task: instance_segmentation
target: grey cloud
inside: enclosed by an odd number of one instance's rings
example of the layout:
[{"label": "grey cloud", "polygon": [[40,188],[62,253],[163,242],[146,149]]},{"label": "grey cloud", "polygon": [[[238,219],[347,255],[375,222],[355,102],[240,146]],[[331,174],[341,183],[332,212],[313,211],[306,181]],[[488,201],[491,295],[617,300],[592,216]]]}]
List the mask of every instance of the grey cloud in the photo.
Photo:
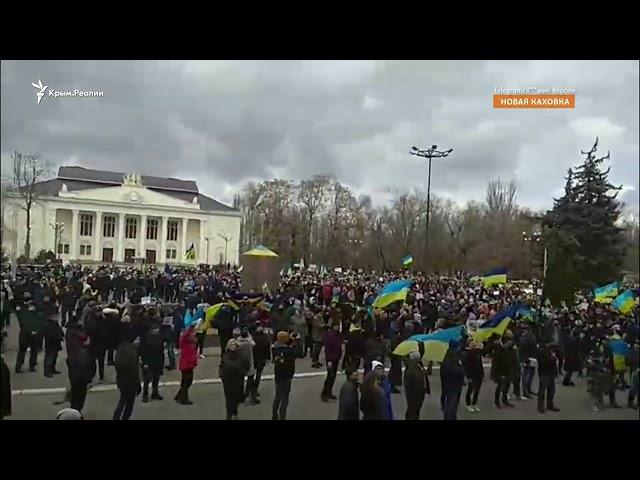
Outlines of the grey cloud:
[{"label": "grey cloud", "polygon": [[[602,148],[612,150],[611,179],[629,189],[621,196],[629,205],[638,204],[638,62],[448,61],[3,61],[1,76],[1,151],[3,160],[14,149],[41,152],[55,164],[75,163],[90,167],[197,179],[203,192],[228,202],[230,192],[248,182],[278,174],[295,180],[319,173],[334,175],[377,202],[386,198],[387,188],[425,188],[426,163],[408,154],[411,145],[427,146],[433,143],[455,150],[450,159],[434,161],[433,191],[460,201],[483,198],[487,181],[496,178],[517,180],[519,203],[545,209],[562,186],[565,170],[580,161],[579,149],[587,147],[600,134]],[[490,104],[493,87],[518,87],[530,85],[577,88],[577,109],[558,111],[524,110],[494,110]],[[105,90],[104,98],[46,99],[37,107],[32,83],[39,79],[56,89]]]}]

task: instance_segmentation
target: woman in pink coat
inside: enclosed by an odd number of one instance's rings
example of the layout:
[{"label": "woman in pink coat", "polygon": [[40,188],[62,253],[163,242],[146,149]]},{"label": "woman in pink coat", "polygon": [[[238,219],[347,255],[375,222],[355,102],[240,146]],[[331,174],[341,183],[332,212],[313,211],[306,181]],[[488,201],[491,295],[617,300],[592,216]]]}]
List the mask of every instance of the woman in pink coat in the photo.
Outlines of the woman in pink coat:
[{"label": "woman in pink coat", "polygon": [[190,405],[194,403],[188,399],[188,391],[193,382],[193,372],[198,362],[196,329],[196,325],[192,324],[183,331],[179,340],[180,351],[179,368],[181,372],[181,385],[179,390],[174,399],[182,405]]}]

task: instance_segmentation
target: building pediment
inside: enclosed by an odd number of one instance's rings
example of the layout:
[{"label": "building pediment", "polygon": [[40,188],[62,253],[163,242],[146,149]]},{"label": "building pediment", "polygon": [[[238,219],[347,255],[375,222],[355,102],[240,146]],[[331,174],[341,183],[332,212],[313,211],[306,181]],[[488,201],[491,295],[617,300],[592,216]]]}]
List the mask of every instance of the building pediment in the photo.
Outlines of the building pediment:
[{"label": "building pediment", "polygon": [[169,195],[138,186],[131,185],[121,185],[123,186],[106,187],[91,189],[79,190],[71,192],[61,190],[58,194],[59,197],[80,199],[88,201],[94,200],[104,202],[112,202],[120,204],[139,205],[155,205],[169,207],[190,208],[196,210],[200,210],[200,206],[195,195],[196,201],[187,201],[176,198]]}]

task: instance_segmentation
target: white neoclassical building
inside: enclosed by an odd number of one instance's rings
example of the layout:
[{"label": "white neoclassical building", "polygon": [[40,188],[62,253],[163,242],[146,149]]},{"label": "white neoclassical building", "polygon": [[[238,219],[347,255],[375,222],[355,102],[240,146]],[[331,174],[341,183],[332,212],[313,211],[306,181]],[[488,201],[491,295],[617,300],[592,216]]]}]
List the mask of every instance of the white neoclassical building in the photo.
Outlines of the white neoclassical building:
[{"label": "white neoclassical building", "polygon": [[[132,263],[136,259],[145,259],[147,263],[194,264],[204,263],[215,264],[225,262],[237,264],[239,258],[240,212],[200,193],[195,181],[93,170],[74,166],[64,166],[59,168],[57,177],[34,185],[37,196],[31,212],[31,254],[35,255],[40,249],[55,250],[61,260],[85,263]],[[3,202],[3,246],[11,257],[15,258],[23,254],[26,234],[26,213],[23,208],[25,202],[19,195],[8,193]],[[195,258],[185,258],[185,252],[193,246]]]}]

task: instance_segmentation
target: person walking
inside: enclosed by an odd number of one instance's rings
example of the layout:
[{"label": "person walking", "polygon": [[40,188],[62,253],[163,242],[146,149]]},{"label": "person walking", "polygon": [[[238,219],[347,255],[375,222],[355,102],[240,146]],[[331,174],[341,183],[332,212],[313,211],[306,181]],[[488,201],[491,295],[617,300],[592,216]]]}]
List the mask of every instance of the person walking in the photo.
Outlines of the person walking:
[{"label": "person walking", "polygon": [[464,371],[468,384],[465,398],[466,402],[466,407],[469,412],[477,413],[481,411],[477,405],[479,393],[484,379],[484,367],[482,361],[483,348],[482,343],[474,341],[470,337],[467,341],[467,347],[462,353],[462,359]]},{"label": "person walking", "polygon": [[[555,387],[555,380],[558,374],[558,360],[552,348],[553,344],[547,343],[540,348],[538,355],[538,373],[539,377],[538,402],[537,408],[539,413],[543,414],[547,411],[557,412],[561,411],[554,405]],[[545,408],[546,401],[546,410]]]},{"label": "person walking", "polygon": [[115,354],[114,364],[116,372],[116,384],[120,394],[119,400],[113,415],[113,420],[129,420],[132,415],[135,399],[141,392],[138,352],[137,344],[140,340],[136,339],[136,344],[127,338],[120,342]]},{"label": "person walking", "polygon": [[253,336],[255,344],[253,351],[254,375],[250,378],[251,388],[249,393],[250,397],[250,404],[255,405],[260,403],[259,396],[259,387],[263,370],[266,364],[269,360],[271,356],[271,344],[267,335],[264,331],[264,328],[259,322],[256,326]]},{"label": "person walking", "polygon": [[175,401],[183,405],[192,405],[193,401],[190,400],[188,395],[189,389],[193,382],[194,372],[198,362],[196,327],[194,323],[182,330],[179,340],[180,351],[179,364],[179,368],[181,372],[181,383],[178,391],[174,398]]},{"label": "person walking", "polygon": [[357,370],[349,368],[346,372],[347,379],[341,388],[338,398],[338,416],[337,420],[360,420],[360,411],[359,378],[360,376]]},{"label": "person walking", "polygon": [[24,303],[16,307],[18,321],[20,326],[18,351],[16,359],[15,373],[22,373],[22,366],[24,362],[27,350],[30,350],[29,365],[29,371],[35,373],[41,340],[42,331],[44,327],[44,322],[41,313],[36,308],[31,298],[31,294],[28,291],[24,293]]},{"label": "person walking", "polygon": [[321,394],[321,401],[326,402],[338,399],[332,393],[338,369],[338,365],[342,357],[342,338],[340,334],[340,323],[337,322],[332,325],[331,329],[325,332],[322,337],[322,341],[324,345],[327,374]]},{"label": "person walking", "polygon": [[253,353],[253,349],[255,345],[255,342],[251,336],[247,327],[242,327],[240,335],[236,339],[240,356],[242,356],[248,365],[248,368],[245,374],[247,380],[243,379],[243,401],[246,401],[250,396],[253,387],[252,383],[255,372]]},{"label": "person walking", "polygon": [[525,398],[532,398],[538,394],[532,390],[532,385],[535,374],[537,361],[537,342],[534,334],[529,324],[525,323],[523,326],[523,332],[519,339],[518,343],[520,352],[520,357],[522,372],[522,393]]},{"label": "person walking", "polygon": [[286,418],[292,379],[295,374],[295,360],[303,355],[298,343],[296,334],[290,335],[284,331],[277,332],[276,341],[272,346],[272,355],[274,367],[275,395],[272,407],[272,420],[286,420]]},{"label": "person walking", "polygon": [[232,339],[227,342],[226,350],[222,359],[220,367],[220,377],[222,380],[225,399],[226,411],[226,420],[236,420],[238,417],[238,407],[242,401],[244,396],[243,385],[244,381],[244,377],[249,367],[246,358],[239,353],[236,339]]},{"label": "person walking", "polygon": [[504,341],[497,339],[494,346],[491,370],[491,378],[496,384],[494,395],[494,405],[499,410],[502,406],[511,407],[515,406],[509,402],[507,395],[512,372],[511,373],[512,365],[511,356],[509,350],[513,339],[505,334]]},{"label": "person walking", "polygon": [[374,360],[372,363],[372,369],[364,378],[361,390],[360,405],[360,409],[362,412],[362,420],[390,420],[386,403],[385,392],[382,386],[382,382],[384,378],[384,368],[381,362]]},{"label": "person walking", "polygon": [[81,412],[84,406],[89,385],[93,379],[96,373],[96,365],[95,360],[88,348],[90,341],[89,337],[82,332],[79,325],[75,324],[69,326],[66,334],[67,356],[67,362],[70,385],[70,407]]},{"label": "person walking", "polygon": [[414,351],[409,354],[406,368],[404,372],[404,379],[405,395],[407,404],[407,408],[405,416],[405,420],[419,420],[421,409],[427,394],[430,394],[430,388],[427,375],[421,361],[421,356],[418,351]]},{"label": "person walking", "polygon": [[152,388],[151,400],[164,400],[160,394],[158,389],[160,376],[163,374],[164,366],[164,337],[162,332],[160,323],[154,319],[149,329],[140,345],[143,368],[143,403],[149,402],[148,387],[151,382]]},{"label": "person walking", "polygon": [[464,370],[460,354],[458,350],[458,342],[452,340],[449,343],[449,348],[446,353],[441,365],[440,372],[443,396],[444,396],[443,407],[443,420],[457,420],[457,411],[464,380]]},{"label": "person walking", "polygon": [[44,376],[48,378],[52,378],[54,374],[59,374],[62,373],[56,370],[56,364],[59,351],[62,349],[62,342],[64,338],[64,333],[57,320],[53,314],[49,314],[45,321],[45,326],[43,331],[45,352],[44,365]]}]

